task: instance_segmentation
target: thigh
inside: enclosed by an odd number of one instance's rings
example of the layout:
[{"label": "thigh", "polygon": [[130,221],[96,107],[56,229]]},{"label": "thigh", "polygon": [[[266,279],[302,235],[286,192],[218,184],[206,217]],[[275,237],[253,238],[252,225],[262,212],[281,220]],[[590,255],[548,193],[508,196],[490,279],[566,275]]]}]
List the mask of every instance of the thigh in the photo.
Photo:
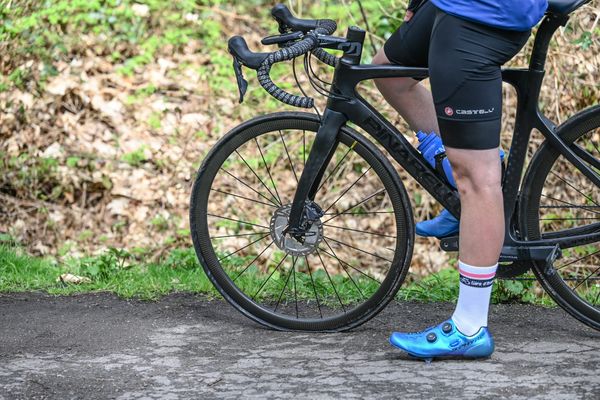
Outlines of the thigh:
[{"label": "thigh", "polygon": [[385,55],[389,59],[391,63],[408,66],[427,67],[431,32],[435,19],[436,9],[430,1],[426,1],[416,10],[414,15],[408,22],[404,22],[392,35],[386,42],[384,48]]},{"label": "thigh", "polygon": [[502,110],[502,87],[501,66],[515,55],[522,47],[529,36],[529,32],[519,32],[500,29],[464,20],[437,10],[429,50],[429,59],[430,77],[434,101],[442,138],[445,145],[456,148],[471,149],[491,149],[499,146]]}]

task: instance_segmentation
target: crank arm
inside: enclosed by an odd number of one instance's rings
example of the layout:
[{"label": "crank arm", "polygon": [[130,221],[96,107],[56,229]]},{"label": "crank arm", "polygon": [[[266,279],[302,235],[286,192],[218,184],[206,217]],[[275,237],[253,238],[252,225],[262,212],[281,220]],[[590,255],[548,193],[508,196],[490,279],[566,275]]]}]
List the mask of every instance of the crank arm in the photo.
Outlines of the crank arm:
[{"label": "crank arm", "polygon": [[[539,246],[534,245],[530,246],[503,246],[499,261],[502,262],[540,261],[544,261],[551,266],[554,262],[554,261],[562,256],[561,250],[558,245],[550,246]],[[459,236],[453,236],[440,239],[440,245],[441,249],[446,252],[454,252],[459,251]]]},{"label": "crank arm", "polygon": [[559,245],[553,246],[520,246],[516,247],[512,246],[503,246],[500,258],[500,262],[519,261],[544,261],[551,264],[557,259],[561,257],[562,255]]}]

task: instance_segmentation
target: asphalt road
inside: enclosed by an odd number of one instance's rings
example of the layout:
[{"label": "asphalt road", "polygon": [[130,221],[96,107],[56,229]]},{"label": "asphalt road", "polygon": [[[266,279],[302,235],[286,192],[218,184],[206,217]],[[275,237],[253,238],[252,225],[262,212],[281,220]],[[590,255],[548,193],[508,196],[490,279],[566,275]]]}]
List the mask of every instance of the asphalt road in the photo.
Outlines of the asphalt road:
[{"label": "asphalt road", "polygon": [[496,353],[485,361],[435,361],[429,364],[409,358],[389,345],[386,338],[394,328],[416,330],[440,321],[449,315],[454,307],[450,304],[394,303],[375,319],[350,333],[332,334],[285,333],[266,330],[242,316],[226,303],[183,294],[169,296],[158,302],[125,301],[107,294],[54,297],[38,294],[0,295],[0,399],[160,399],[213,398],[234,399],[257,398],[356,399],[474,399],[487,398],[520,399],[600,399],[600,333],[577,322],[560,310],[521,305],[492,306],[490,327],[496,339]]}]

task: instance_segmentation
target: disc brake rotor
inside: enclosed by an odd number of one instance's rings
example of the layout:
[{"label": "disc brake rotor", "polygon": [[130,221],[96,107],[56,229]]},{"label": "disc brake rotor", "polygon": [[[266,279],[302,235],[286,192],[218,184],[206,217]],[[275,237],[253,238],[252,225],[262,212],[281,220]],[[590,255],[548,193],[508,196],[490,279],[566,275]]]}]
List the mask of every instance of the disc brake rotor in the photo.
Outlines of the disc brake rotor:
[{"label": "disc brake rotor", "polygon": [[323,223],[319,220],[313,221],[310,227],[306,231],[304,235],[304,241],[301,243],[289,235],[282,233],[287,226],[291,209],[291,204],[280,206],[274,213],[270,223],[270,229],[271,235],[276,245],[285,252],[294,256],[305,256],[315,251],[323,237]]}]

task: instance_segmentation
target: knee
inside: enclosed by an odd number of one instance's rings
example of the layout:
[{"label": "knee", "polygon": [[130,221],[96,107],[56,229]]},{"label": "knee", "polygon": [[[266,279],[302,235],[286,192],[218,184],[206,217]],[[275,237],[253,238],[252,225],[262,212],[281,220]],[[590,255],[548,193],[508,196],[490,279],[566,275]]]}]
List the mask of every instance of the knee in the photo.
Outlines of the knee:
[{"label": "knee", "polygon": [[460,196],[495,197],[501,195],[501,173],[495,168],[491,168],[488,166],[482,165],[475,168],[466,168],[462,165],[452,165],[454,176]]},{"label": "knee", "polygon": [[489,197],[501,195],[501,167],[498,150],[497,148],[486,150],[475,150],[446,147],[446,152],[450,162],[458,189],[461,196],[480,196]]}]

